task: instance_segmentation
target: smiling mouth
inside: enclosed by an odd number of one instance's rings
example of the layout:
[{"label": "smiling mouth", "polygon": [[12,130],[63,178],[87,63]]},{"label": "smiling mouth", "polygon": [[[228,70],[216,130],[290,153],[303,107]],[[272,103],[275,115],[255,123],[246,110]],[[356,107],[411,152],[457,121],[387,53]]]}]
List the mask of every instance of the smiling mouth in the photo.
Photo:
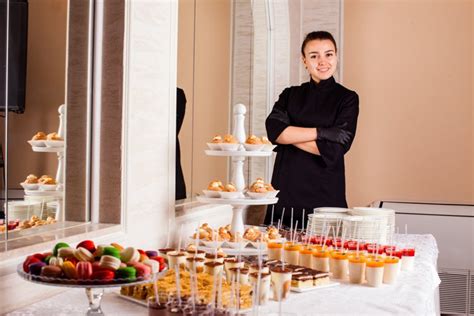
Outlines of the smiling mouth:
[{"label": "smiling mouth", "polygon": [[316,70],[318,70],[318,72],[325,72],[329,71],[329,68],[320,68]]}]

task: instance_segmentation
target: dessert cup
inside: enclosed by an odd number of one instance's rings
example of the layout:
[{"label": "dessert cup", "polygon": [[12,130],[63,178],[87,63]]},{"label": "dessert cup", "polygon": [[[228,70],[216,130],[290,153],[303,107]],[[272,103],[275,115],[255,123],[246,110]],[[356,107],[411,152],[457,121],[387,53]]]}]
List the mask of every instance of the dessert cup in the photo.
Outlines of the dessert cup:
[{"label": "dessert cup", "polygon": [[[261,273],[260,276],[260,283],[258,283],[259,277],[259,273],[257,272],[253,272],[255,273],[250,273],[249,278],[251,284],[252,284],[254,293],[257,293],[257,298],[256,303],[259,305],[264,305],[268,302],[270,295],[270,288],[271,280],[270,273]],[[257,283],[258,285],[258,291],[257,288]]]},{"label": "dessert cup", "polygon": [[382,285],[384,272],[384,261],[381,259],[371,259],[373,260],[368,260],[366,264],[366,277],[368,285],[372,287],[379,287]]},{"label": "dessert cup", "polygon": [[207,262],[205,263],[204,264],[204,272],[205,272],[215,277],[216,277],[222,273],[224,264],[220,262]]},{"label": "dessert cup", "polygon": [[348,265],[349,271],[349,279],[350,283],[357,284],[362,284],[365,280],[366,258],[363,256],[358,256],[354,254],[355,255],[349,256],[349,261]]},{"label": "dessert cup", "polygon": [[300,250],[299,257],[299,265],[303,266],[307,268],[312,268],[312,259],[313,249],[309,248],[304,248]]},{"label": "dessert cup", "polygon": [[348,255],[349,254],[338,251],[334,251],[331,253],[330,264],[330,271],[332,272],[333,278],[338,279],[344,279],[347,277],[348,271]]},{"label": "dessert cup", "polygon": [[229,258],[224,260],[224,268],[226,275],[226,279],[229,284],[231,281],[231,274],[230,269],[233,268],[243,268],[244,266],[244,262],[240,261],[240,262],[236,259],[238,258]]},{"label": "dessert cup", "polygon": [[229,268],[231,282],[234,281],[238,281],[240,284],[245,285],[249,284],[249,269],[245,268],[237,268],[233,267],[235,268]]},{"label": "dessert cup", "polygon": [[188,271],[193,272],[194,270],[195,269],[197,273],[201,273],[204,271],[204,267],[205,259],[197,257],[190,257],[186,258],[186,269],[187,267]]},{"label": "dessert cup", "polygon": [[399,258],[395,257],[391,256],[393,257],[389,257],[385,258],[384,262],[384,266],[383,283],[390,284],[395,283],[400,269],[400,265]]},{"label": "dessert cup", "polygon": [[330,272],[330,255],[329,251],[325,250],[318,250],[320,251],[316,251],[313,253],[312,264],[312,269],[319,271],[326,272]]},{"label": "dessert cup", "polygon": [[175,269],[183,267],[184,268],[186,264],[186,256],[187,256],[186,252],[171,251],[167,253],[168,259],[168,264],[170,269]]},{"label": "dessert cup", "polygon": [[289,264],[298,265],[299,261],[299,257],[301,246],[300,244],[296,244],[289,242],[288,242],[284,244],[283,261],[287,262]]},{"label": "dessert cup", "polygon": [[281,243],[270,242],[268,243],[267,244],[268,260],[282,260],[283,256],[283,244]]},{"label": "dessert cup", "polygon": [[292,276],[292,270],[287,268],[277,267],[271,270],[271,281],[273,293],[273,299],[276,301],[285,300],[288,296],[290,291]]}]

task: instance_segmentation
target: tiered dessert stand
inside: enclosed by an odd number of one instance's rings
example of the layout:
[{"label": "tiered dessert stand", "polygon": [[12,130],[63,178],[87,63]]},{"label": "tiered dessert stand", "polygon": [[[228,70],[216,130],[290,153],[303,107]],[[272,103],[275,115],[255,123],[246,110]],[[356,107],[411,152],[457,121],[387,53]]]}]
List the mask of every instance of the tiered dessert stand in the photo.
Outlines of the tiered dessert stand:
[{"label": "tiered dessert stand", "polygon": [[[63,209],[61,201],[64,197],[64,162],[65,142],[62,142],[62,146],[49,147],[45,146],[40,147],[38,146],[32,146],[32,150],[35,152],[46,153],[56,153],[58,158],[58,164],[56,176],[57,186],[56,190],[45,191],[37,190],[25,190],[25,196],[33,196],[42,197],[45,199],[41,202],[44,203],[50,198],[57,200],[61,200],[57,204],[56,214],[55,219],[59,221],[64,219]],[[58,107],[59,119],[59,123],[58,134],[61,138],[65,139],[65,126],[64,122],[65,110],[65,106],[64,104]]]},{"label": "tiered dessert stand", "polygon": [[[232,182],[241,193],[241,197],[233,199],[215,198],[211,198],[203,196],[198,196],[197,199],[199,202],[213,204],[231,204],[233,212],[231,224],[231,231],[234,236],[237,232],[242,237],[245,229],[243,221],[243,210],[250,205],[269,205],[277,203],[278,198],[252,199],[245,196],[243,192],[246,187],[244,175],[244,162],[247,157],[271,157],[273,151],[246,151],[241,144],[239,150],[235,151],[204,150],[208,156],[231,157],[232,165]],[[244,125],[246,109],[245,105],[241,104],[236,104],[233,109],[234,121],[233,135],[242,145],[246,140],[246,135]]]},{"label": "tiered dessert stand", "polygon": [[100,280],[78,280],[46,277],[33,275],[29,273],[25,273],[23,270],[22,264],[17,266],[17,272],[19,276],[25,280],[33,283],[52,286],[76,288],[84,288],[89,304],[89,306],[86,315],[103,315],[104,313],[101,308],[101,301],[105,288],[114,288],[124,286],[131,286],[146,283],[153,283],[162,277],[167,273],[168,269],[165,269],[158,273],[151,275],[148,277],[137,278],[133,281],[126,279],[116,279],[105,282]]}]

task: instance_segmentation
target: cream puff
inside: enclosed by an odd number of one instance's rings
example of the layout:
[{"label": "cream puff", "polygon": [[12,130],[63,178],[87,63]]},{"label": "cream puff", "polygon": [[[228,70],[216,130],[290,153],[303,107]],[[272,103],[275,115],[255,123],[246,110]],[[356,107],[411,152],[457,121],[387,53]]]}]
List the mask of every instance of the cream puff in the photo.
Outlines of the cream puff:
[{"label": "cream puff", "polygon": [[248,137],[246,141],[246,144],[258,145],[262,144],[262,142],[260,138],[254,135],[252,135]]}]

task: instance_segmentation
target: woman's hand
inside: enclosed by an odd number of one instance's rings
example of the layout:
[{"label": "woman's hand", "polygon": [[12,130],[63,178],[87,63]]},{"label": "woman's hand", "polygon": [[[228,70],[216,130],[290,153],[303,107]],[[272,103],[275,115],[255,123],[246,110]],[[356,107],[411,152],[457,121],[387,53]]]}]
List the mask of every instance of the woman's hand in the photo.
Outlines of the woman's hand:
[{"label": "woman's hand", "polygon": [[341,128],[345,126],[346,125],[344,125],[340,127],[318,128],[317,129],[317,139],[320,140],[325,140],[342,144],[342,145],[346,145],[351,139],[352,133]]}]

